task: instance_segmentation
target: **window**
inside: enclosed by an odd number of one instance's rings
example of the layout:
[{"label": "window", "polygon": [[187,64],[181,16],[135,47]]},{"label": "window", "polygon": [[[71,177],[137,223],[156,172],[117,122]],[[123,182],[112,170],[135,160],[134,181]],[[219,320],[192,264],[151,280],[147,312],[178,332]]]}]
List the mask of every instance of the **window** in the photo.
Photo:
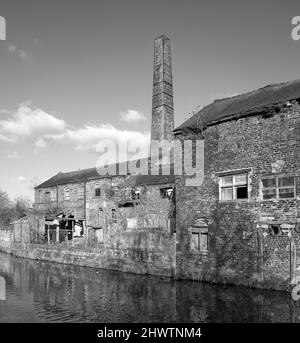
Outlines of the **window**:
[{"label": "window", "polygon": [[140,199],[141,193],[141,189],[135,189],[133,195],[133,199],[138,200]]},{"label": "window", "polygon": [[78,187],[77,193],[78,197],[78,199],[83,199],[84,197],[84,193],[85,189],[84,184],[80,184]]},{"label": "window", "polygon": [[38,192],[37,199],[38,203],[43,203],[43,199],[42,192],[40,189]]},{"label": "window", "polygon": [[50,202],[51,200],[51,193],[52,192],[48,191],[46,192],[45,193],[45,202]]},{"label": "window", "polygon": [[240,174],[221,176],[219,178],[220,196],[220,200],[229,201],[227,200],[246,199],[248,198],[248,174],[244,173],[245,174]]},{"label": "window", "polygon": [[170,199],[172,195],[173,189],[174,188],[161,188],[160,191],[161,196],[164,200],[166,198]]},{"label": "window", "polygon": [[208,232],[202,231],[204,230],[200,230],[197,232],[192,232],[191,249],[192,251],[206,253],[208,252]]},{"label": "window", "polygon": [[101,195],[101,189],[99,184],[98,183],[95,187],[95,197],[100,197]]},{"label": "window", "polygon": [[262,192],[263,200],[274,200],[283,199],[291,199],[295,197],[295,180],[294,176],[271,176],[269,177],[265,177],[261,179]]},{"label": "window", "polygon": [[113,209],[112,210],[111,214],[113,222],[117,222],[116,211],[117,210]]},{"label": "window", "polygon": [[56,201],[56,197],[57,193],[56,195],[56,190],[52,190],[51,193],[51,201]]},{"label": "window", "polygon": [[70,198],[70,194],[69,187],[65,187],[64,190],[64,198],[65,200],[69,200]]}]

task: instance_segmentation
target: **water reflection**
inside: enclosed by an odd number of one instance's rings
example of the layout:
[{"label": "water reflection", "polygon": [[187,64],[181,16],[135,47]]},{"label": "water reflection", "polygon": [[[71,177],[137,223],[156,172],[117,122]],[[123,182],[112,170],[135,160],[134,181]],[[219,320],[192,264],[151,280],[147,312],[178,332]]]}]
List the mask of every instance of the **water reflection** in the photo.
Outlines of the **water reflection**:
[{"label": "water reflection", "polygon": [[21,259],[4,254],[0,254],[0,275],[6,279],[6,300],[0,300],[0,322],[300,322],[300,303],[293,302],[289,293],[253,290],[242,287],[220,286],[184,281],[174,281],[157,277],[128,274],[94,269]]}]

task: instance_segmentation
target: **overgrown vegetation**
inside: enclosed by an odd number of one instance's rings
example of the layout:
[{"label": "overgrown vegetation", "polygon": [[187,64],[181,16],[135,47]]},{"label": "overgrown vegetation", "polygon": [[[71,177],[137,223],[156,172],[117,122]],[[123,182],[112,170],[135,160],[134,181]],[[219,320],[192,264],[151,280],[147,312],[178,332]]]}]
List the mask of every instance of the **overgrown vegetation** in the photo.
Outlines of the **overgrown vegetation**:
[{"label": "overgrown vegetation", "polygon": [[0,191],[0,229],[3,228],[9,228],[12,222],[21,218],[25,216],[29,213],[32,206],[32,204],[30,200],[24,197],[19,197],[13,200],[10,199],[7,193],[1,190]]}]

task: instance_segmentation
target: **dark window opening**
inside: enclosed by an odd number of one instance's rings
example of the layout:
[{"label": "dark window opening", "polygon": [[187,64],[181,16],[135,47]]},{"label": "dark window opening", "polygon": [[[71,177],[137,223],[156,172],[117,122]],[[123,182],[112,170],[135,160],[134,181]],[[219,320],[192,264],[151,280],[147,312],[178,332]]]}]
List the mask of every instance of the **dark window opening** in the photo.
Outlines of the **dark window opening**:
[{"label": "dark window opening", "polygon": [[239,199],[247,199],[248,197],[248,187],[246,186],[241,186],[236,188],[236,198]]},{"label": "dark window opening", "polygon": [[101,195],[101,190],[98,186],[96,189],[95,187],[95,197],[100,197]]},{"label": "dark window opening", "polygon": [[160,191],[161,198],[166,199],[164,198],[170,199],[172,195],[173,189],[174,188],[161,188]]}]

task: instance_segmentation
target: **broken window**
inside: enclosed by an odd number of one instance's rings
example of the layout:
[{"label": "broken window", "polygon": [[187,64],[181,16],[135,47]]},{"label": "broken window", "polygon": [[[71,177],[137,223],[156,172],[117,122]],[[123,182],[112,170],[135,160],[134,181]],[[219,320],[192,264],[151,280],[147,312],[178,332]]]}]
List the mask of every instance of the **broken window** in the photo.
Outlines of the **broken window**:
[{"label": "broken window", "polygon": [[163,199],[166,198],[170,199],[172,195],[173,189],[174,188],[170,188],[170,187],[168,188],[161,188],[160,191],[161,196]]},{"label": "broken window", "polygon": [[139,189],[135,190],[134,194],[135,192],[135,199],[139,200],[140,198],[141,191],[142,190]]},{"label": "broken window", "polygon": [[266,200],[291,199],[295,197],[295,180],[294,176],[272,176],[268,177],[265,177],[261,179],[262,192],[263,199]]},{"label": "broken window", "polygon": [[245,174],[240,174],[221,176],[219,177],[220,195],[220,200],[229,201],[227,200],[246,199],[248,198],[248,174],[243,173]]}]

